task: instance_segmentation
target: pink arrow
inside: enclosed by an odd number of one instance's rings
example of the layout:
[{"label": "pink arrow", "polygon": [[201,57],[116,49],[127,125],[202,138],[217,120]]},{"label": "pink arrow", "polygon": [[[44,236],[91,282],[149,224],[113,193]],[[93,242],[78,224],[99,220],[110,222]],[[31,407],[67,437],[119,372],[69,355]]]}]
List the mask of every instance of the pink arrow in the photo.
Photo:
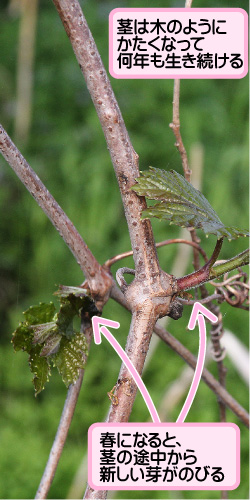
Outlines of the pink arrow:
[{"label": "pink arrow", "polygon": [[198,388],[203,369],[205,359],[206,349],[206,328],[204,316],[206,316],[212,323],[216,323],[218,320],[217,316],[215,315],[200,303],[196,302],[193,307],[188,326],[188,328],[191,330],[195,329],[196,321],[198,321],[199,331],[199,349],[196,368],[191,386],[185,402],[182,409],[176,422],[179,423],[183,423],[191,406],[192,403]]},{"label": "pink arrow", "polygon": [[139,374],[125,352],[117,341],[114,337],[109,331],[106,327],[119,328],[120,324],[114,321],[94,316],[92,319],[93,330],[94,340],[97,345],[101,343],[101,333],[104,335],[116,351],[131,374],[141,393],[144,399],[152,418],[154,423],[161,423],[160,419],[153,402],[144,383],[141,378]]}]

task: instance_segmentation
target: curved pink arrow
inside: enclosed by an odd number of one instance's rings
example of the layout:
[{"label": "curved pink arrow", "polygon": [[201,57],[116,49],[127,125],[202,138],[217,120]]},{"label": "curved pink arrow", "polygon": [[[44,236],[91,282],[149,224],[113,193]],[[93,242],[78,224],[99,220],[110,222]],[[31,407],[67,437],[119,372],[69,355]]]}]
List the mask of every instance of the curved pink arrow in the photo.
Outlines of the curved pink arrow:
[{"label": "curved pink arrow", "polygon": [[182,409],[176,422],[179,423],[183,423],[191,406],[199,385],[200,380],[202,373],[205,359],[206,349],[206,327],[205,323],[204,314],[212,323],[216,323],[218,320],[217,316],[215,315],[200,303],[196,302],[193,307],[188,326],[191,331],[195,328],[196,321],[198,321],[199,331],[199,350],[197,359],[197,363],[192,383],[188,394],[185,402]]},{"label": "curved pink arrow", "polygon": [[109,331],[106,326],[113,328],[119,328],[120,324],[117,322],[95,316],[92,319],[94,339],[96,344],[101,344],[101,337],[100,332],[104,334],[107,339],[114,348],[131,374],[141,393],[146,403],[152,418],[153,422],[157,423],[161,423],[159,416],[152,400],[145,385],[137,371],[125,352],[117,341],[114,337]]},{"label": "curved pink arrow", "polygon": [[[219,320],[214,314],[197,301],[193,307],[188,326],[191,331],[195,328],[196,321],[198,321],[199,331],[199,349],[196,368],[191,386],[185,402],[176,423],[183,423],[194,399],[200,380],[205,360],[206,346],[206,328],[203,314],[212,322],[215,323]],[[131,374],[141,393],[146,403],[154,423],[161,423],[160,419],[156,409],[146,387],[139,374],[123,349],[106,327],[119,328],[120,324],[114,321],[94,316],[92,320],[94,340],[96,344],[101,344],[101,333],[103,333],[107,339],[114,348]]]}]

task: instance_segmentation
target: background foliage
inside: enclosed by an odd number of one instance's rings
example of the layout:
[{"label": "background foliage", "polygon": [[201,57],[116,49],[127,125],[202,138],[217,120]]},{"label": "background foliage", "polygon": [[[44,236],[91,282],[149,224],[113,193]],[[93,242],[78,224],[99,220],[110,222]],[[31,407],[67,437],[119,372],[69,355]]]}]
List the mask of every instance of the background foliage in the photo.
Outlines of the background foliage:
[{"label": "background foliage", "polygon": [[[41,301],[49,302],[58,284],[78,286],[84,279],[70,252],[43,213],[2,158],[0,158],[0,314],[0,498],[32,498],[38,485],[56,430],[67,389],[55,372],[44,392],[35,399],[31,378],[25,354],[15,353],[10,343],[11,333],[22,319],[22,311]],[[35,47],[33,114],[31,131],[27,145],[17,144],[30,164],[72,220],[100,263],[117,253],[131,248],[119,192],[102,131],[69,42],[51,0],[42,0],[40,4]],[[247,228],[248,200],[248,144],[248,77],[241,80],[186,80],[181,83],[181,129],[187,152],[197,142],[204,148],[203,192],[225,224]],[[174,146],[174,136],[168,125],[172,118],[172,102],[173,82],[169,80],[116,80],[110,78],[134,146],[140,157],[140,169],[146,169],[150,165],[160,168],[173,168],[182,174],[180,158]],[[104,419],[109,406],[106,394],[115,385],[120,363],[110,346],[103,342],[102,347],[92,346],[82,390],[65,448],[50,494],[50,498],[65,498],[86,448],[86,433],[90,424]],[[19,17],[10,12],[8,1],[2,0],[0,7],[0,110],[1,122],[13,138],[16,98],[16,76]],[[158,348],[145,373],[144,380],[157,407],[168,385],[179,375],[184,363],[165,345]],[[116,2],[92,0],[81,3],[105,65],[108,69],[108,13],[118,6]],[[218,421],[218,408],[215,397],[202,382],[186,421]],[[237,334],[244,344],[248,342],[247,313],[222,305],[225,326]],[[242,430],[242,474],[239,489],[229,493],[229,498],[248,498],[247,431],[228,410],[228,421],[236,422]],[[186,307],[181,321],[169,323],[169,330],[193,352],[197,353],[198,337],[186,331],[190,308]],[[227,389],[247,408],[248,390],[227,358]],[[119,341],[124,345],[129,326],[130,316],[111,301],[104,309],[104,316],[120,321]],[[155,492],[154,498],[213,498],[219,498],[219,492]],[[163,222],[153,221],[156,241],[179,235],[179,229]],[[228,258],[245,249],[247,243],[242,239],[223,245],[222,257]],[[159,249],[160,265],[167,271],[171,270],[176,248]],[[146,421],[149,416],[144,403],[138,394],[131,421]],[[119,492],[116,498],[153,498],[150,492]],[[147,0],[125,0],[122,7],[149,7],[153,5]],[[157,7],[183,7],[184,1],[158,0]],[[213,7],[235,7],[237,3],[232,0],[213,2]],[[214,235],[207,240],[200,234],[208,255],[215,242]],[[173,421],[177,418],[183,401],[168,415]],[[194,7],[208,7],[208,1],[196,0]],[[211,362],[208,369],[217,374],[216,365]],[[240,7],[248,9],[248,1],[242,0]],[[133,266],[132,259],[127,259],[124,265]]]}]

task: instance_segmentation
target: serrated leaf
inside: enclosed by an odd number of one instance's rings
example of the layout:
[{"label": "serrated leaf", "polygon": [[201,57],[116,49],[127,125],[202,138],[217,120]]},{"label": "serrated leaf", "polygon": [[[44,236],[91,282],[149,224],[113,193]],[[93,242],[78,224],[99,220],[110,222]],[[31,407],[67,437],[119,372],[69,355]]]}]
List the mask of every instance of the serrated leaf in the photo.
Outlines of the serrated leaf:
[{"label": "serrated leaf", "polygon": [[67,339],[66,337],[62,337],[59,350],[57,354],[53,358],[53,363],[57,368],[62,377],[64,382],[67,387],[72,383],[75,383],[78,378],[79,374],[79,370],[85,366],[84,354],[87,355],[87,350],[86,339],[82,333],[78,333],[71,339]]},{"label": "serrated leaf", "polygon": [[86,351],[86,341],[83,333],[76,333],[73,328],[74,317],[80,315],[82,309],[89,313],[90,317],[95,314],[97,310],[93,300],[85,289],[74,287],[63,287],[62,285],[57,293],[60,297],[60,308],[58,313],[55,313],[56,309],[53,303],[47,304],[41,303],[37,306],[31,306],[28,310],[24,312],[25,321],[18,326],[13,335],[12,342],[15,350],[25,350],[29,355],[29,363],[31,371],[34,375],[33,379],[36,395],[44,388],[50,374],[50,366],[51,360],[58,369],[62,376],[64,382],[67,386],[71,383],[75,382],[79,374],[79,369],[84,367],[84,354]]},{"label": "serrated leaf", "polygon": [[56,310],[54,305],[51,301],[49,304],[43,303],[38,304],[40,305],[30,306],[28,310],[23,313],[26,321],[31,325],[46,323],[50,322],[53,318]]},{"label": "serrated leaf", "polygon": [[37,345],[30,350],[29,363],[31,371],[34,375],[33,379],[33,383],[35,388],[35,396],[44,389],[45,384],[48,380],[51,373],[50,368],[50,364],[47,358],[43,357],[42,358],[40,354],[41,348],[42,347]]},{"label": "serrated leaf", "polygon": [[234,227],[228,227],[223,224],[203,194],[192,186],[185,178],[173,170],[169,171],[162,170],[150,167],[150,171],[143,171],[141,177],[137,178],[137,184],[131,188],[140,196],[144,196],[152,200],[157,200],[161,202],[153,206],[147,208],[142,214],[142,218],[149,218],[154,217],[167,220],[176,225],[191,228],[201,229],[207,234],[214,234],[219,238],[226,237],[229,239],[234,239],[240,236],[249,236],[248,231],[238,229]]},{"label": "serrated leaf", "polygon": [[32,332],[28,324],[26,323],[20,323],[16,330],[15,330],[13,334],[12,339],[13,346],[15,351],[19,351],[21,350],[29,352],[32,346],[33,337]]}]

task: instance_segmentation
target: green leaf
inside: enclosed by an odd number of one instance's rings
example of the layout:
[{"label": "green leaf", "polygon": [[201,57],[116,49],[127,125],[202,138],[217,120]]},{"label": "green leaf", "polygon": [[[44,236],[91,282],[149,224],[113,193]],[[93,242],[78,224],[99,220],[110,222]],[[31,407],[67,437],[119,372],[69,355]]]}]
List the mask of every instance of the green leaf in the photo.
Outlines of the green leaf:
[{"label": "green leaf", "polygon": [[[54,323],[46,323],[40,326],[39,323],[50,321],[53,319],[55,312],[55,307],[52,302],[48,304],[42,303],[36,306],[32,306],[26,311],[23,314],[25,318],[25,321],[19,324],[18,328],[14,332],[12,338],[13,348],[14,346],[15,351],[22,350],[29,352],[31,350],[33,343],[41,342],[45,340],[46,336],[44,332],[45,325],[54,325]],[[34,330],[37,331],[34,338]],[[42,340],[39,339],[39,334],[40,336]],[[39,325],[36,328],[35,325]],[[39,333],[39,327],[41,328]],[[52,333],[50,331],[48,335]]]},{"label": "green leaf", "polygon": [[33,379],[33,383],[35,388],[35,396],[44,389],[45,384],[48,380],[51,373],[50,368],[50,364],[47,358],[41,356],[41,346],[37,345],[30,350],[29,363],[31,371],[34,375]]},{"label": "green leaf", "polygon": [[21,351],[19,350],[27,351],[28,351],[28,353],[32,346],[32,338],[31,331],[29,327],[29,326],[24,323],[20,323],[16,330],[15,330],[13,334],[12,339],[13,346],[15,351]]},{"label": "green leaf", "polygon": [[142,218],[149,218],[154,217],[167,220],[171,223],[179,226],[191,228],[201,229],[207,234],[214,234],[219,238],[226,237],[230,240],[242,236],[249,236],[248,231],[226,226],[222,223],[218,216],[202,193],[194,188],[183,176],[173,170],[169,171],[162,170],[150,167],[150,171],[143,171],[141,177],[137,178],[137,184],[131,188],[140,196],[144,196],[152,200],[156,200],[161,202],[148,208],[142,212]]},{"label": "green leaf", "polygon": [[39,305],[34,306],[30,306],[28,310],[23,313],[26,321],[31,325],[33,325],[50,322],[53,318],[56,310],[54,305],[51,301],[49,304],[44,303],[40,303]]},{"label": "green leaf", "polygon": [[60,309],[57,315],[56,322],[60,333],[65,336],[69,338],[74,334],[73,321],[75,316],[79,316],[82,308],[88,309],[93,303],[92,299],[88,295],[86,290],[78,288],[70,287],[60,287],[56,294],[60,296]]},{"label": "green leaf", "polygon": [[53,303],[47,304],[41,303],[36,306],[31,306],[24,314],[25,321],[20,324],[13,334],[12,341],[15,351],[23,350],[29,354],[29,363],[30,369],[33,375],[33,381],[36,396],[43,389],[49,377],[51,363],[58,368],[64,382],[67,386],[77,380],[79,373],[79,369],[84,367],[87,352],[86,341],[84,334],[79,332],[74,331],[73,324],[75,316],[80,316],[82,309],[89,313],[90,317],[97,312],[94,302],[89,295],[87,291],[81,288],[61,286],[56,293],[60,298],[60,308],[58,314]]},{"label": "green leaf", "polygon": [[62,377],[63,381],[67,387],[72,383],[75,383],[78,378],[79,374],[79,370],[85,366],[85,360],[87,353],[87,347],[86,340],[83,334],[77,332],[72,339],[68,339],[64,336],[61,340],[60,347],[58,352],[53,358],[53,363],[57,368]]}]

